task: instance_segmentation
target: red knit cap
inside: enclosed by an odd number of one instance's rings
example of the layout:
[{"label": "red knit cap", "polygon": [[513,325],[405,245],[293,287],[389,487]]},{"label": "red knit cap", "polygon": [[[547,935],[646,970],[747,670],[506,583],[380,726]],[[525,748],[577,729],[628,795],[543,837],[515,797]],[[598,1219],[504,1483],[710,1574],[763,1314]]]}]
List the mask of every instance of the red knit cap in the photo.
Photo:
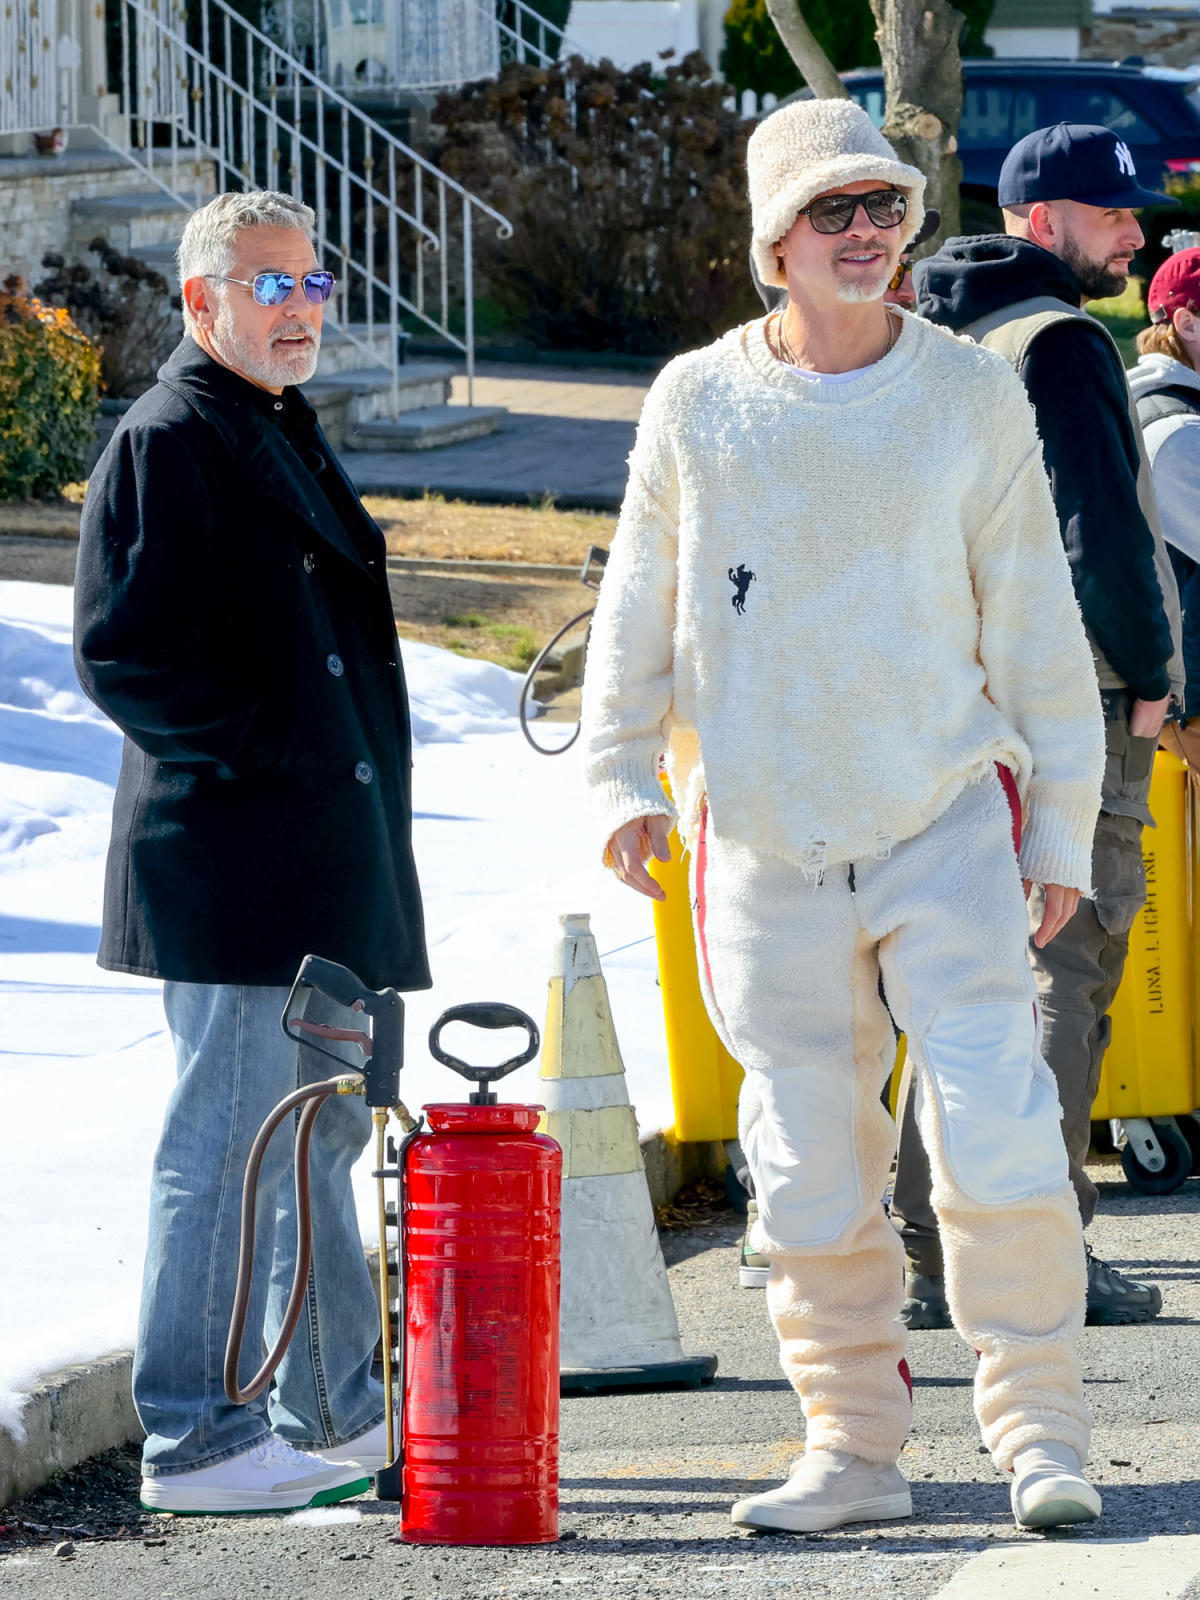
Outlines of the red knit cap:
[{"label": "red knit cap", "polygon": [[1175,310],[1183,308],[1200,313],[1200,248],[1189,248],[1170,256],[1160,267],[1152,279],[1148,290],[1147,303],[1152,323],[1157,324],[1168,321]]}]

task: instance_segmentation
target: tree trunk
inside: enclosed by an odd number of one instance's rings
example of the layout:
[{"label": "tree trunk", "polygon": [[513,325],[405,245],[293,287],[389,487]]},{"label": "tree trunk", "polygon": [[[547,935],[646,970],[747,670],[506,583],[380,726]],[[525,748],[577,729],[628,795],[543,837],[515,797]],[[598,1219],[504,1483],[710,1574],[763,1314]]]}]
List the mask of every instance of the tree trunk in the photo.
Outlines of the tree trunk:
[{"label": "tree trunk", "polygon": [[944,238],[959,233],[962,165],[956,150],[963,98],[963,78],[959,45],[964,15],[946,0],[870,0],[883,64],[887,113],[883,131],[903,161],[919,168],[927,177],[925,204],[940,211],[941,221],[937,235],[920,249],[922,255],[933,252]]},{"label": "tree trunk", "polygon": [[799,0],[765,0],[766,8],[785,47],[810,88],[818,98],[851,98],[849,92],[802,15]]}]

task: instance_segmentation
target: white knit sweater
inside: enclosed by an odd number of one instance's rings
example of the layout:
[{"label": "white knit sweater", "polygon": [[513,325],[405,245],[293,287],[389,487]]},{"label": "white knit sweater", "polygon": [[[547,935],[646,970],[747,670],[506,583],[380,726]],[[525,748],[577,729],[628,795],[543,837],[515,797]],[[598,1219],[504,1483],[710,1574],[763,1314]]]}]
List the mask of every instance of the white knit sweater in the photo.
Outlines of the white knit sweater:
[{"label": "white knit sweater", "polygon": [[1099,805],[1105,742],[1095,672],[1073,591],[1030,407],[1020,381],[1003,358],[907,313],[892,351],[860,377],[842,385],[809,382],[774,359],[760,319],[668,364],[648,394],[630,462],[630,478],[592,629],[584,694],[584,758],[604,841],[631,818],[668,812],[657,771],[665,753],[685,839],[705,795],[715,831],[821,872],[827,865],[875,856],[922,830],[997,760],[1014,770],[1026,809],[1022,875],[1090,891],[1091,841]]}]

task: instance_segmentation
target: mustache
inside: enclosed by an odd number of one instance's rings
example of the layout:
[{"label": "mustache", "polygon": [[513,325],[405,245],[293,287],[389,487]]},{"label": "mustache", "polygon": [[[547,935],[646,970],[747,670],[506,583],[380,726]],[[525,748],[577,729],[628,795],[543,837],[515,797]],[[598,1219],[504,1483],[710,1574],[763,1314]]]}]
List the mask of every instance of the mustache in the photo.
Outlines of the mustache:
[{"label": "mustache", "polygon": [[846,257],[876,251],[886,255],[886,248],[884,242],[876,237],[853,244],[841,247],[834,252],[833,261],[838,261]]}]

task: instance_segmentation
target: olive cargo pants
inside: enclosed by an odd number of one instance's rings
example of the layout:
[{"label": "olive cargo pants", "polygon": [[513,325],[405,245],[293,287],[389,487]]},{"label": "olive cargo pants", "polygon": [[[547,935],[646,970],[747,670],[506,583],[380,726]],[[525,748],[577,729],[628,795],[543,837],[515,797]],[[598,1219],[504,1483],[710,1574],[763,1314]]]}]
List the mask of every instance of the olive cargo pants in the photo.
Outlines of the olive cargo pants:
[{"label": "olive cargo pants", "polygon": [[[1106,748],[1107,754],[1102,804],[1093,846],[1092,895],[1081,900],[1075,916],[1044,951],[1036,948],[1031,939],[1042,918],[1043,896],[1037,888],[1030,897],[1030,953],[1043,1025],[1042,1052],[1057,1082],[1070,1175],[1085,1228],[1094,1216],[1098,1195],[1084,1168],[1090,1140],[1091,1110],[1097,1094],[1111,1027],[1107,1014],[1121,982],[1132,926],[1145,900],[1146,884],[1141,848],[1142,825],[1152,822],[1148,801],[1156,740],[1135,738],[1128,730],[1128,695],[1106,696]],[[924,1275],[941,1275],[942,1260],[937,1223],[930,1197],[930,1171],[909,1093],[903,1112],[892,1210],[910,1261]]]}]

